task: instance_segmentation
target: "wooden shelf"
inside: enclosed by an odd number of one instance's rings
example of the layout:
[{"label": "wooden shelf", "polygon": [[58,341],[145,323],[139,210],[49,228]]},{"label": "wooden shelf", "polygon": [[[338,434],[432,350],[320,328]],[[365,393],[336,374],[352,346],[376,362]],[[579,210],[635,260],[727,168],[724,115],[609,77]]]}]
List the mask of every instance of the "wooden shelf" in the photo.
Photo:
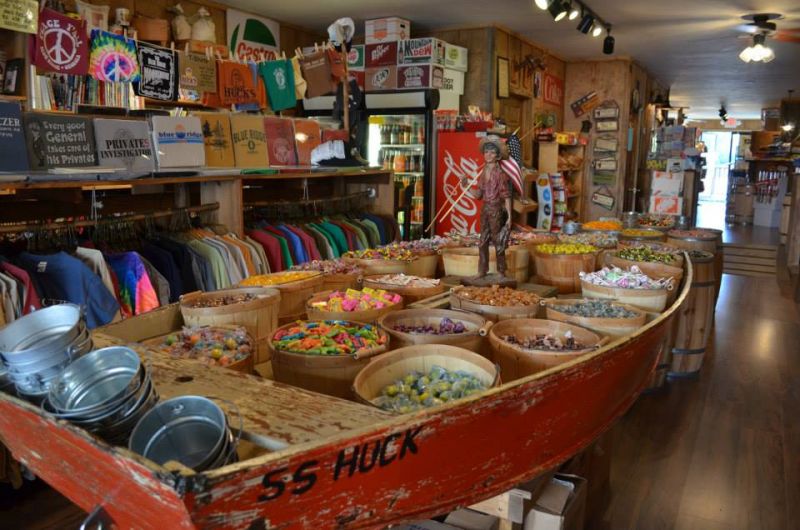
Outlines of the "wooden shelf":
[{"label": "wooden shelf", "polygon": [[22,102],[27,101],[27,97],[23,96],[12,95],[0,94],[0,100],[15,101],[17,101]]},{"label": "wooden shelf", "polygon": [[[144,98],[145,104],[149,106],[182,107],[197,108],[217,108],[215,107],[211,107],[200,102],[186,101],[165,101],[156,99],[148,98]],[[222,108],[227,108],[225,107],[219,107]]]},{"label": "wooden shelf", "polygon": [[518,213],[524,214],[538,210],[538,203],[532,200],[528,200],[527,204],[523,204],[521,200],[513,200],[513,210]]},{"label": "wooden shelf", "polygon": [[383,144],[378,147],[383,148],[399,148],[418,149],[422,149],[426,146],[423,144]]}]

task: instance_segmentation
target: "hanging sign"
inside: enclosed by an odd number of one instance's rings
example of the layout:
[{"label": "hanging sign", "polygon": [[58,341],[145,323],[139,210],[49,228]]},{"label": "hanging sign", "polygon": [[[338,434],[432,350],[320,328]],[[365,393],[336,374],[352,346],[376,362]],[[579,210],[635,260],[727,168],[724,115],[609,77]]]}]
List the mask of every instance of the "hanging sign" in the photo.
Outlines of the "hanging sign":
[{"label": "hanging sign", "polygon": [[39,16],[38,30],[31,40],[31,59],[33,64],[41,69],[63,74],[80,75],[85,75],[88,69],[89,61],[89,49],[86,35],[85,22],[73,19],[49,9],[43,9]]},{"label": "hanging sign", "polygon": [[28,156],[31,169],[46,169],[60,167],[83,167],[96,165],[95,144],[91,119],[75,116],[66,116],[31,113],[24,114],[25,135],[28,149]]},{"label": "hanging sign", "polygon": [[576,118],[579,117],[598,106],[599,102],[599,98],[596,91],[591,91],[582,97],[572,102],[570,106]]},{"label": "hanging sign", "polygon": [[216,60],[209,59],[201,55],[189,54],[178,51],[179,78],[180,88],[207,93],[217,93],[217,75]]},{"label": "hanging sign", "polygon": [[545,72],[542,90],[543,101],[549,104],[559,106],[563,105],[564,95],[564,80]]},{"label": "hanging sign", "polygon": [[280,27],[278,23],[269,19],[252,15],[233,9],[227,9],[226,14],[227,37],[230,50],[233,56],[245,60],[259,61],[263,60],[276,59],[280,53],[279,39]]},{"label": "hanging sign", "polygon": [[138,43],[138,57],[140,69],[140,80],[133,85],[137,95],[167,101],[176,99],[176,63],[174,51],[167,49],[153,46],[143,42]]},{"label": "hanging sign", "polygon": [[92,30],[90,64],[90,75],[99,81],[124,82],[135,82],[139,80],[140,72],[136,54],[135,40],[94,29]]},{"label": "hanging sign", "polygon": [[20,32],[35,34],[37,30],[39,7],[37,0],[6,0],[0,4],[0,28],[4,28]]}]

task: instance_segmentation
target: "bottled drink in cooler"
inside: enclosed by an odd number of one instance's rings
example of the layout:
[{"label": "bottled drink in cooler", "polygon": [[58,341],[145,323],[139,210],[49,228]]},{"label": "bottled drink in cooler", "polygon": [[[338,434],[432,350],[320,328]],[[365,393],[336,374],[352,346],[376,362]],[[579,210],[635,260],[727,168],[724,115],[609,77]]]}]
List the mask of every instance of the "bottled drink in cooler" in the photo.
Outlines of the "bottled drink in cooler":
[{"label": "bottled drink in cooler", "polygon": [[398,130],[397,125],[391,125],[390,128],[390,139],[389,143],[395,145],[399,143],[398,138]]},{"label": "bottled drink in cooler", "polygon": [[394,158],[393,169],[396,172],[405,172],[405,166],[406,162],[405,155],[402,150],[397,151]]},{"label": "bottled drink in cooler", "polygon": [[410,126],[408,125],[404,125],[403,128],[403,143],[406,144],[410,144],[411,142],[411,135]]}]

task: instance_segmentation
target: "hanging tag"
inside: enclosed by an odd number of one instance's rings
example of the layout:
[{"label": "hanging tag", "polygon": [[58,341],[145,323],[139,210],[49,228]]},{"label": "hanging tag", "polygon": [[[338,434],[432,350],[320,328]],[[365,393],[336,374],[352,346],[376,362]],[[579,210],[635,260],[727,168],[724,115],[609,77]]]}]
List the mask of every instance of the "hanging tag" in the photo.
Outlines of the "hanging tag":
[{"label": "hanging tag", "polygon": [[615,198],[607,186],[603,186],[600,190],[593,193],[591,199],[592,203],[604,208],[608,210],[613,210],[615,203],[616,199]]}]

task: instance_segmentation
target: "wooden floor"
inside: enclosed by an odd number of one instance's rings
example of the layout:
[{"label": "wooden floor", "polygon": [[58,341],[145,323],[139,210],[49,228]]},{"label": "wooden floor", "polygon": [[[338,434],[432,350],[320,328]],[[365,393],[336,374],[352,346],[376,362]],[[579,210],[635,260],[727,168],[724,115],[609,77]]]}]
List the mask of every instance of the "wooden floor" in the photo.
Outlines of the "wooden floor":
[{"label": "wooden floor", "polygon": [[[699,379],[670,381],[664,391],[642,396],[612,431],[612,464],[610,501],[602,519],[587,522],[587,530],[665,529],[686,530],[772,530],[800,528],[800,307],[790,299],[792,291],[786,277],[779,274],[777,279],[724,275],[711,348]],[[47,486],[28,484],[23,492],[13,492],[0,485],[0,529],[28,530],[77,528],[84,514]]]},{"label": "wooden floor", "polygon": [[718,307],[713,343],[699,379],[671,381],[664,392],[643,396],[612,431],[611,502],[602,520],[589,523],[589,529],[764,530],[800,528],[800,315],[799,306],[791,301],[789,285],[770,279],[725,275]]}]

